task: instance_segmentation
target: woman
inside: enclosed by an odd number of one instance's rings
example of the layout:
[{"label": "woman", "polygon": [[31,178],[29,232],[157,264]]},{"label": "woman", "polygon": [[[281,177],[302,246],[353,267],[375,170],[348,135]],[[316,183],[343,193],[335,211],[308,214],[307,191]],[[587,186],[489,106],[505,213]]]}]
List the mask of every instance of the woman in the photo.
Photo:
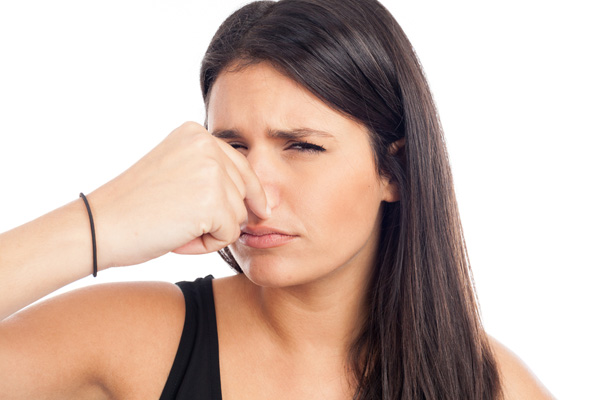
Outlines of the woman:
[{"label": "woman", "polygon": [[288,0],[250,3],[229,17],[215,35],[202,64],[201,81],[207,112],[205,128],[195,123],[184,123],[134,166],[87,197],[4,234],[0,240],[0,280],[15,283],[2,295],[3,318],[55,289],[97,270],[141,263],[171,251],[194,254],[218,251],[241,274],[218,280],[205,279],[180,284],[146,283],[103,285],[69,293],[11,316],[1,323],[0,392],[11,398],[216,398],[437,399],[544,398],[550,397],[510,352],[486,337],[478,317],[442,133],[431,96],[412,47],[391,15],[376,1],[344,0]]}]

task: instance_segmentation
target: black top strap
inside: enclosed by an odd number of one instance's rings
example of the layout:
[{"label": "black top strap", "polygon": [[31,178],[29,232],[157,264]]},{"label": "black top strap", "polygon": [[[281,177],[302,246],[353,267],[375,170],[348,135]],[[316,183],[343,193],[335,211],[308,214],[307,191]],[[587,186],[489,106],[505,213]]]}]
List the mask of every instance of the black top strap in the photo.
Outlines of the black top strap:
[{"label": "black top strap", "polygon": [[161,396],[159,400],[186,400],[190,399],[199,400],[222,400],[221,392],[217,328],[212,283],[213,277],[209,275],[205,278],[200,278],[193,282],[180,282],[176,283],[184,294],[186,309],[186,315],[181,339],[172,368]]}]

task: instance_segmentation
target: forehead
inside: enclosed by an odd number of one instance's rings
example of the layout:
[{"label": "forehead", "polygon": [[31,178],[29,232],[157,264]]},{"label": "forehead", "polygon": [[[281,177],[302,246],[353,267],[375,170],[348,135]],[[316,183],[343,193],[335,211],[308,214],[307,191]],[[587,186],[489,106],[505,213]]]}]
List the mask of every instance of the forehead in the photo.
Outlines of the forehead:
[{"label": "forehead", "polygon": [[363,134],[367,132],[363,126],[330,107],[297,82],[284,75],[267,63],[260,63],[240,68],[231,68],[221,73],[216,80],[211,90],[207,113],[209,130],[237,128],[242,129],[246,126],[251,126],[256,129],[302,128],[306,127],[340,133],[349,130],[358,130]]}]

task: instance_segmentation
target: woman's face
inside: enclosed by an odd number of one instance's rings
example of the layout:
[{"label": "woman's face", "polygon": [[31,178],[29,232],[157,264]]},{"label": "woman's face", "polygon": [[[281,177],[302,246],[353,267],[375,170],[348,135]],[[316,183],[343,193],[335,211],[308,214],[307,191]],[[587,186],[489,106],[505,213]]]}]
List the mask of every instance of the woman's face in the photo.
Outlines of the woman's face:
[{"label": "woman's face", "polygon": [[260,286],[281,287],[302,284],[321,279],[343,270],[369,271],[373,263],[379,237],[381,202],[395,200],[395,189],[377,174],[366,128],[329,107],[297,83],[281,74],[265,62],[220,74],[212,88],[208,116],[209,132],[221,138],[246,156],[263,186],[272,209],[272,216],[264,221],[250,213],[239,240],[230,246],[230,250],[248,278]]}]

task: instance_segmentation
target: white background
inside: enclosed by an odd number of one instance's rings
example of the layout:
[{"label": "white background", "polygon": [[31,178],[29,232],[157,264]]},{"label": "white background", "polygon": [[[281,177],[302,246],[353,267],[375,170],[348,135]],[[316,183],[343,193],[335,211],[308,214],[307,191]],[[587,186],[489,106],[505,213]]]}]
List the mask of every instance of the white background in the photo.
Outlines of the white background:
[{"label": "white background", "polygon": [[[599,292],[599,164],[597,152],[600,145],[598,116],[600,27],[591,1],[543,1],[511,0],[500,3],[469,1],[383,1],[393,13],[415,46],[432,86],[447,137],[458,199],[486,329],[520,355],[558,399],[600,399],[597,389],[600,329],[598,320]],[[179,124],[187,120],[202,121],[204,115],[197,75],[202,54],[219,23],[243,2],[174,0],[134,1],[21,1],[0,2],[0,231],[7,230],[77,198],[79,191],[88,193],[135,162]],[[118,280],[182,280],[210,274],[221,276],[231,272],[215,255],[192,257],[168,255],[141,266],[102,272],[97,279],[87,278],[68,287]]]}]

